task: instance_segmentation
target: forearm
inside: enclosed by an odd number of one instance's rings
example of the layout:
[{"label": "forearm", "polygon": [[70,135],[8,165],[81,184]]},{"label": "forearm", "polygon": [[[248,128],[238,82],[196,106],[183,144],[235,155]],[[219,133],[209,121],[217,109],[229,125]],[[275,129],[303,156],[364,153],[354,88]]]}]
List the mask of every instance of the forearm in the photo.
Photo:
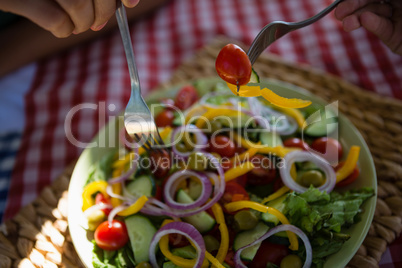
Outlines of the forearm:
[{"label": "forearm", "polygon": [[[9,27],[0,32],[0,77],[27,64],[44,58],[90,40],[106,34],[117,26],[114,16],[101,31],[96,32],[90,30],[77,35],[72,35],[66,38],[56,38],[49,32],[41,28],[28,20],[22,20]],[[169,0],[153,0],[151,1],[142,1],[134,8],[126,9],[129,20],[136,19],[146,14]]]}]

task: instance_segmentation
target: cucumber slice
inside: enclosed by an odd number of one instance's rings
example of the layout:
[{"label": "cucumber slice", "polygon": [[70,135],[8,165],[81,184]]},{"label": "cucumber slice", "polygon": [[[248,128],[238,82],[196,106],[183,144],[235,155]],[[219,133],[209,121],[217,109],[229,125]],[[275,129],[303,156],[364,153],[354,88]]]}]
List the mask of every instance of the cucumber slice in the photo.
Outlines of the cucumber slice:
[{"label": "cucumber slice", "polygon": [[[255,228],[250,230],[245,231],[240,233],[236,236],[234,241],[233,248],[236,251],[240,248],[249,244],[253,242],[262,236],[269,230],[268,226],[261,222],[259,222]],[[241,259],[244,260],[249,261],[253,260],[254,256],[255,256],[260,246],[260,243],[259,243],[242,251],[241,255]]]},{"label": "cucumber slice", "polygon": [[306,120],[307,124],[308,124],[306,128],[304,128],[304,134],[309,136],[316,137],[326,136],[331,133],[335,131],[338,127],[338,118],[337,114],[333,111],[324,107],[318,110],[309,116]]},{"label": "cucumber slice", "polygon": [[250,83],[259,83],[260,81],[259,75],[257,73],[253,68],[252,71],[251,76],[249,82]]},{"label": "cucumber slice", "polygon": [[131,194],[135,196],[140,196],[144,195],[148,197],[153,196],[154,196],[156,191],[156,187],[154,179],[151,176],[143,175],[137,178],[136,178],[126,186],[126,190]]},{"label": "cucumber slice", "polygon": [[[269,202],[266,205],[269,207],[275,208],[281,212],[283,212],[285,208],[286,204],[285,205],[286,194],[280,197]],[[275,216],[267,212],[261,215],[261,219],[267,223],[272,224],[276,226],[279,222],[279,219]]]},{"label": "cucumber slice", "polygon": [[262,144],[267,145],[273,147],[279,146],[283,146],[283,143],[281,138],[279,134],[275,132],[264,132],[260,134],[260,140]]},{"label": "cucumber slice", "polygon": [[[183,221],[184,221],[193,225],[200,233],[204,233],[209,231],[213,228],[216,223],[215,219],[208,214],[207,212],[203,211],[199,213],[191,216],[185,217],[183,217]],[[177,202],[185,204],[194,202],[194,200],[182,189],[180,189],[177,193]]]},{"label": "cucumber slice", "polygon": [[141,262],[149,262],[149,249],[151,241],[153,237],[157,230],[149,219],[141,215],[136,214],[125,218],[125,222],[129,236],[130,241],[133,251],[135,260],[137,264]]}]

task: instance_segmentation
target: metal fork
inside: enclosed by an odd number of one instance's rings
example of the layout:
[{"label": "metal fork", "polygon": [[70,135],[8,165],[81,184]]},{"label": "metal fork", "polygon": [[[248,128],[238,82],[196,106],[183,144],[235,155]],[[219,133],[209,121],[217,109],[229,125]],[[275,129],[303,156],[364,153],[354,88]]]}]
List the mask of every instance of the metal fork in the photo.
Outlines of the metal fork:
[{"label": "metal fork", "polygon": [[116,16],[127,60],[131,84],[131,95],[128,103],[125,109],[124,118],[124,123],[127,133],[134,138],[135,141],[149,151],[152,149],[159,149],[164,147],[164,143],[159,134],[158,129],[155,124],[154,119],[150,111],[141,94],[140,83],[136,66],[134,56],[128,25],[126,12],[123,4],[118,0],[118,7],[116,11]]},{"label": "metal fork", "polygon": [[262,52],[270,45],[275,41],[286,34],[292,31],[302,28],[311,24],[317,21],[326,15],[334,9],[342,0],[336,0],[330,5],[319,13],[312,17],[308,19],[298,22],[293,22],[275,21],[270,23],[263,28],[256,37],[252,43],[247,53],[252,65]]}]

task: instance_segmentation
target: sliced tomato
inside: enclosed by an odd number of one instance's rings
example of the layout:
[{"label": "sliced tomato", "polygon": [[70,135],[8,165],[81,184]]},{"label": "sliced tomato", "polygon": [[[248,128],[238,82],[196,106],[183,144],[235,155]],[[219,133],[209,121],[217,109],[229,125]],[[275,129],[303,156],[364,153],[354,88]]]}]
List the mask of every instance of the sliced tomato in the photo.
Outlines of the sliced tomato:
[{"label": "sliced tomato", "polygon": [[216,59],[215,66],[217,72],[220,77],[225,81],[231,84],[236,85],[243,85],[248,83],[250,79],[252,71],[251,63],[247,55],[243,49],[238,46],[234,44],[228,44],[222,48],[218,55]]},{"label": "sliced tomato", "polygon": [[218,154],[222,157],[224,157],[229,158],[234,156],[236,152],[236,147],[234,143],[229,137],[222,135],[217,135],[212,137],[209,143],[210,145],[210,151]]},{"label": "sliced tomato", "polygon": [[129,240],[129,238],[126,226],[124,222],[118,220],[114,220],[110,223],[106,221],[100,224],[95,231],[94,237],[97,245],[101,248],[105,250],[117,250],[123,247]]},{"label": "sliced tomato", "polygon": [[248,173],[247,174],[247,183],[251,185],[265,185],[270,183],[274,181],[276,177],[276,169],[269,158],[265,156],[260,154],[255,154],[250,160],[252,164],[256,167]]},{"label": "sliced tomato", "polygon": [[284,186],[284,184],[281,178],[280,177],[275,180],[273,188],[274,192],[275,192]]},{"label": "sliced tomato", "polygon": [[164,109],[163,111],[158,114],[155,118],[155,123],[157,126],[158,127],[163,127],[172,126],[173,121],[175,117],[174,113],[172,110],[168,109]]},{"label": "sliced tomato", "polygon": [[[98,204],[111,205],[111,203],[110,199],[108,199],[101,193],[97,193],[95,197],[95,204]],[[105,214],[106,216],[109,215],[109,214],[112,209],[110,208],[103,208],[105,209],[101,209]]]},{"label": "sliced tomato", "polygon": [[[341,181],[336,184],[336,187],[344,187],[356,181],[360,174],[360,169],[356,166],[353,171],[348,177]],[[335,171],[339,170],[344,164],[344,162],[341,162],[335,167]]]},{"label": "sliced tomato", "polygon": [[248,266],[250,268],[266,268],[268,263],[272,263],[280,267],[280,263],[283,258],[289,254],[289,252],[287,246],[278,244],[274,244],[268,241],[269,240],[264,240],[261,244],[254,258]]},{"label": "sliced tomato", "polygon": [[177,94],[175,100],[175,105],[178,109],[183,110],[187,109],[196,102],[199,98],[198,93],[195,88],[195,87],[191,85],[187,85],[187,86],[182,87]]},{"label": "sliced tomato", "polygon": [[286,147],[290,147],[299,148],[306,151],[310,149],[309,148],[308,144],[301,139],[299,138],[295,138],[289,138],[284,141],[283,144]]}]

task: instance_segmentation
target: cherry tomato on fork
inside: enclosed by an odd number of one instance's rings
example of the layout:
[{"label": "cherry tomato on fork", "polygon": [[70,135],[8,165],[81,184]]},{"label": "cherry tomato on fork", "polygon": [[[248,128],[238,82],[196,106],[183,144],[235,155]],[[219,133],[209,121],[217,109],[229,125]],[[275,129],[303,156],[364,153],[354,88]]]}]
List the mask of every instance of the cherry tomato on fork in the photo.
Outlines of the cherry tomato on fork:
[{"label": "cherry tomato on fork", "polygon": [[101,248],[105,250],[117,250],[123,247],[129,240],[129,238],[126,226],[124,222],[116,220],[114,220],[110,223],[105,221],[99,225],[95,231],[94,237],[97,245]]},{"label": "cherry tomato on fork", "polygon": [[151,171],[157,179],[163,178],[164,177],[168,174],[171,167],[171,157],[167,150],[152,150],[149,156],[150,162],[150,169]]},{"label": "cherry tomato on fork", "polygon": [[216,58],[215,67],[218,74],[223,80],[231,84],[238,85],[243,85],[248,83],[250,79],[252,71],[251,63],[245,51],[238,46],[234,44],[229,44],[224,46]]},{"label": "cherry tomato on fork", "polygon": [[183,110],[187,109],[197,101],[198,101],[199,97],[197,92],[195,88],[191,85],[187,85],[187,86],[182,87],[177,94],[175,100],[174,104],[178,109]]}]

